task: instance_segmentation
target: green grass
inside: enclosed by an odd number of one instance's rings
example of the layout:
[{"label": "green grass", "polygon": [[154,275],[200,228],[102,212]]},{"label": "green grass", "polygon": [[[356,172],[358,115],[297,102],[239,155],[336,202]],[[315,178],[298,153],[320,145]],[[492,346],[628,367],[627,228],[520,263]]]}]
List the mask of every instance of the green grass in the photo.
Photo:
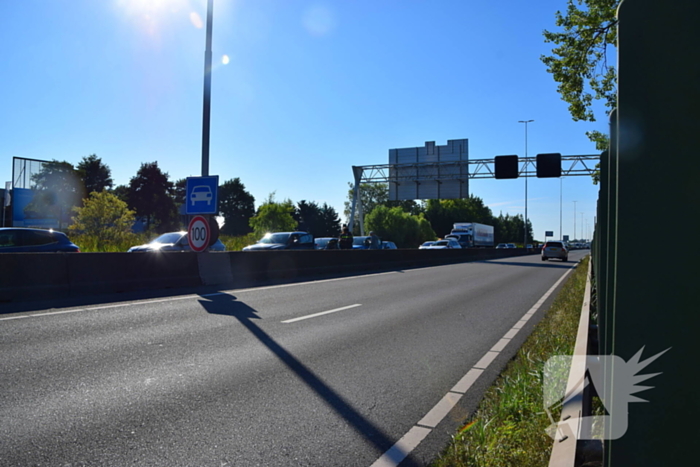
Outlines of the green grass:
[{"label": "green grass", "polygon": [[244,247],[255,243],[259,240],[260,236],[254,233],[250,233],[243,236],[220,236],[220,239],[225,246],[227,251],[240,251]]},{"label": "green grass", "polygon": [[153,239],[157,235],[144,233],[140,234],[129,233],[120,235],[119,238],[105,238],[93,235],[77,234],[70,234],[69,236],[72,242],[80,247],[81,252],[126,252],[130,247],[143,244]]},{"label": "green grass", "polygon": [[[486,393],[478,409],[454,437],[452,441],[431,467],[492,467],[525,466],[532,467],[548,465],[553,441],[544,431],[551,423],[543,408],[542,376],[545,363],[551,357],[557,355],[572,355],[574,347],[585,287],[588,261],[588,256],[570,276],[544,317],[493,385]],[[553,413],[554,419],[558,421],[559,413]]]}]

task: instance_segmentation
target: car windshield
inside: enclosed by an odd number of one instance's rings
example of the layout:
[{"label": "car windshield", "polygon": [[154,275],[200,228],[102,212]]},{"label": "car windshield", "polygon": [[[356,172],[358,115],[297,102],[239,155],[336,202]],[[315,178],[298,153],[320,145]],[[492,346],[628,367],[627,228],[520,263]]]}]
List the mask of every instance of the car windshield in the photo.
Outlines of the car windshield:
[{"label": "car windshield", "polygon": [[439,241],[434,243],[434,246],[447,246],[449,242],[447,241]]},{"label": "car windshield", "polygon": [[150,242],[151,243],[157,243],[166,244],[175,243],[180,240],[180,239],[186,232],[173,232],[171,233],[167,233],[160,236]]},{"label": "car windshield", "polygon": [[561,248],[563,247],[562,243],[556,242],[548,242],[546,245],[546,247],[554,247]]},{"label": "car windshield", "polygon": [[265,244],[285,244],[288,242],[290,235],[289,233],[269,233],[264,236],[259,242]]}]

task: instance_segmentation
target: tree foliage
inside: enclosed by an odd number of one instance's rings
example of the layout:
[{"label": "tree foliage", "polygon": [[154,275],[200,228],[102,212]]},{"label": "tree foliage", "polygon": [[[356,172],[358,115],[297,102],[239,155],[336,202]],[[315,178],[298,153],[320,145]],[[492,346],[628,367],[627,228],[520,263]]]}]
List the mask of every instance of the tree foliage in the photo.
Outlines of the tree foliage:
[{"label": "tree foliage", "polygon": [[26,207],[24,211],[27,218],[50,218],[58,220],[59,228],[69,224],[73,206],[80,206],[85,193],[82,181],[71,163],[55,160],[42,164],[41,170],[31,176],[32,188],[36,192],[33,199]]},{"label": "tree foliage", "polygon": [[100,192],[112,188],[113,182],[111,175],[111,171],[107,165],[103,164],[101,159],[94,154],[83,158],[77,166],[77,172],[82,181],[85,188],[85,193],[89,194],[93,192]]},{"label": "tree foliage", "polygon": [[336,237],[340,235],[341,230],[340,219],[335,209],[326,203],[321,206],[321,216],[322,230],[319,235],[325,237]]},{"label": "tree foliage", "polygon": [[[389,189],[388,184],[382,183],[364,183],[360,185],[360,194],[359,201],[361,204],[362,212],[365,216],[374,210],[379,204],[390,208],[399,207],[404,211],[414,215],[417,215],[422,212],[421,206],[414,200],[409,200],[389,201]],[[348,182],[349,188],[347,201],[344,204],[344,214],[349,223],[354,195],[354,183]],[[353,229],[356,233],[359,233],[359,207],[356,206],[355,218],[354,221],[355,225]]]},{"label": "tree foliage", "polygon": [[108,191],[93,191],[84,202],[84,207],[74,207],[75,216],[73,224],[70,228],[71,233],[80,236],[83,240],[78,244],[85,245],[85,241],[91,244],[90,251],[110,251],[116,248],[117,251],[124,251],[136,242],[136,237],[131,231],[135,218],[135,212],[128,209],[127,204]]},{"label": "tree foliage", "polygon": [[434,231],[441,237],[450,233],[454,223],[461,222],[475,222],[489,225],[493,225],[493,217],[491,209],[485,205],[482,199],[476,196],[472,195],[468,198],[460,199],[438,200],[428,200],[425,209],[425,216],[430,223]]},{"label": "tree foliage", "polygon": [[293,218],[294,207],[290,199],[280,203],[274,201],[274,193],[272,193],[264,203],[259,207],[255,216],[251,218],[249,224],[260,238],[269,232],[275,232],[294,231],[297,226],[297,221]]},{"label": "tree foliage", "polygon": [[376,207],[366,216],[365,221],[367,229],[374,232],[383,240],[393,241],[400,248],[415,248],[425,241],[436,239],[435,233],[431,228],[429,223],[422,214],[417,215],[413,215],[404,211],[401,207],[394,207],[392,208],[382,205]]},{"label": "tree foliage", "polygon": [[163,232],[179,229],[178,214],[173,197],[174,188],[168,174],[161,171],[156,162],[142,164],[136,176],[131,178],[128,193],[128,204],[135,210],[137,215],[146,218],[146,225],[148,229],[154,226],[158,232]]},{"label": "tree foliage", "polygon": [[[498,217],[493,219],[494,233],[494,239],[495,243],[521,243],[524,238],[524,217],[520,214],[513,216],[506,214],[505,216],[501,213]],[[533,243],[533,234],[531,221],[529,219],[527,223],[528,230],[527,243]]]},{"label": "tree foliage", "polygon": [[316,237],[337,237],[340,233],[340,221],[335,209],[325,203],[321,207],[315,202],[309,202],[302,200],[296,205],[294,216],[298,223],[298,229],[309,232]]},{"label": "tree foliage", "polygon": [[227,181],[218,187],[218,207],[220,215],[224,217],[224,225],[221,231],[222,234],[236,236],[245,235],[251,232],[250,220],[255,214],[254,198],[245,188],[239,177]]},{"label": "tree foliage", "polygon": [[[556,12],[556,25],[563,29],[558,32],[544,31],[545,42],[556,44],[550,56],[543,55],[541,59],[558,84],[558,90],[563,100],[569,104],[569,110],[574,121],[596,121],[592,106],[594,100],[602,100],[609,112],[616,107],[617,93],[616,94],[617,73],[615,67],[607,61],[609,49],[616,46],[617,32],[617,24],[616,13],[620,0],[568,0],[566,13]],[[591,131],[586,133],[589,139],[596,144],[596,149],[603,151],[609,146],[609,136],[598,131]],[[598,175],[594,173],[594,183],[597,183]]]}]

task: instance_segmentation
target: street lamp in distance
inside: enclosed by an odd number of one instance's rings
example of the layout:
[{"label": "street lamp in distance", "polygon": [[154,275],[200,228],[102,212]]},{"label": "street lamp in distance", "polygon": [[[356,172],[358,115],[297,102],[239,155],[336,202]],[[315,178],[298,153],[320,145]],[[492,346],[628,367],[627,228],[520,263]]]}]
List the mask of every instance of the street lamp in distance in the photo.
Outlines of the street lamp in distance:
[{"label": "street lamp in distance", "polygon": [[527,132],[528,123],[534,122],[534,120],[525,120],[521,121],[518,121],[518,123],[525,123],[525,163],[524,167],[523,174],[525,178],[525,207],[524,230],[524,238],[523,247],[526,248],[527,246],[528,226],[527,221],[528,217],[527,208],[528,186],[527,168],[528,164],[527,155],[528,143],[527,145],[528,130]]}]

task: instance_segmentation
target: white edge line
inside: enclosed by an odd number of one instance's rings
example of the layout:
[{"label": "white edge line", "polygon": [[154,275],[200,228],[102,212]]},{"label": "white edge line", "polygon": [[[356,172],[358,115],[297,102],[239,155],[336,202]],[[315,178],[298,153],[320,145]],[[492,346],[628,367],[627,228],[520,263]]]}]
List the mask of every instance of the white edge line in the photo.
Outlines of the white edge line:
[{"label": "white edge line", "polygon": [[[460,380],[438,403],[391,448],[373,463],[371,467],[395,467],[413,451],[427,435],[431,432],[433,428],[428,428],[421,423],[425,420],[435,426],[450,412],[443,410],[447,398],[457,396],[457,402],[500,353],[491,349],[484,354],[480,360]],[[538,311],[542,305],[559,285],[576,267],[578,263],[574,266],[570,267],[521,319],[527,320]],[[520,320],[504,335],[504,339],[512,339],[523,324]],[[427,421],[428,416],[442,411],[442,418],[438,420],[431,419]],[[528,313],[530,316],[525,317]]]},{"label": "white edge line", "polygon": [[372,465],[372,467],[396,467],[408,456],[432,430],[424,427],[414,426],[396,443],[378,459]]},{"label": "white edge line", "polygon": [[361,306],[361,304],[354,304],[351,305],[326,311],[291,319],[283,321],[281,322],[286,324],[295,322],[316,317],[349,309]]},{"label": "white edge line", "polygon": [[454,407],[459,401],[464,394],[459,393],[449,392],[416,424],[418,425],[434,429]]}]

